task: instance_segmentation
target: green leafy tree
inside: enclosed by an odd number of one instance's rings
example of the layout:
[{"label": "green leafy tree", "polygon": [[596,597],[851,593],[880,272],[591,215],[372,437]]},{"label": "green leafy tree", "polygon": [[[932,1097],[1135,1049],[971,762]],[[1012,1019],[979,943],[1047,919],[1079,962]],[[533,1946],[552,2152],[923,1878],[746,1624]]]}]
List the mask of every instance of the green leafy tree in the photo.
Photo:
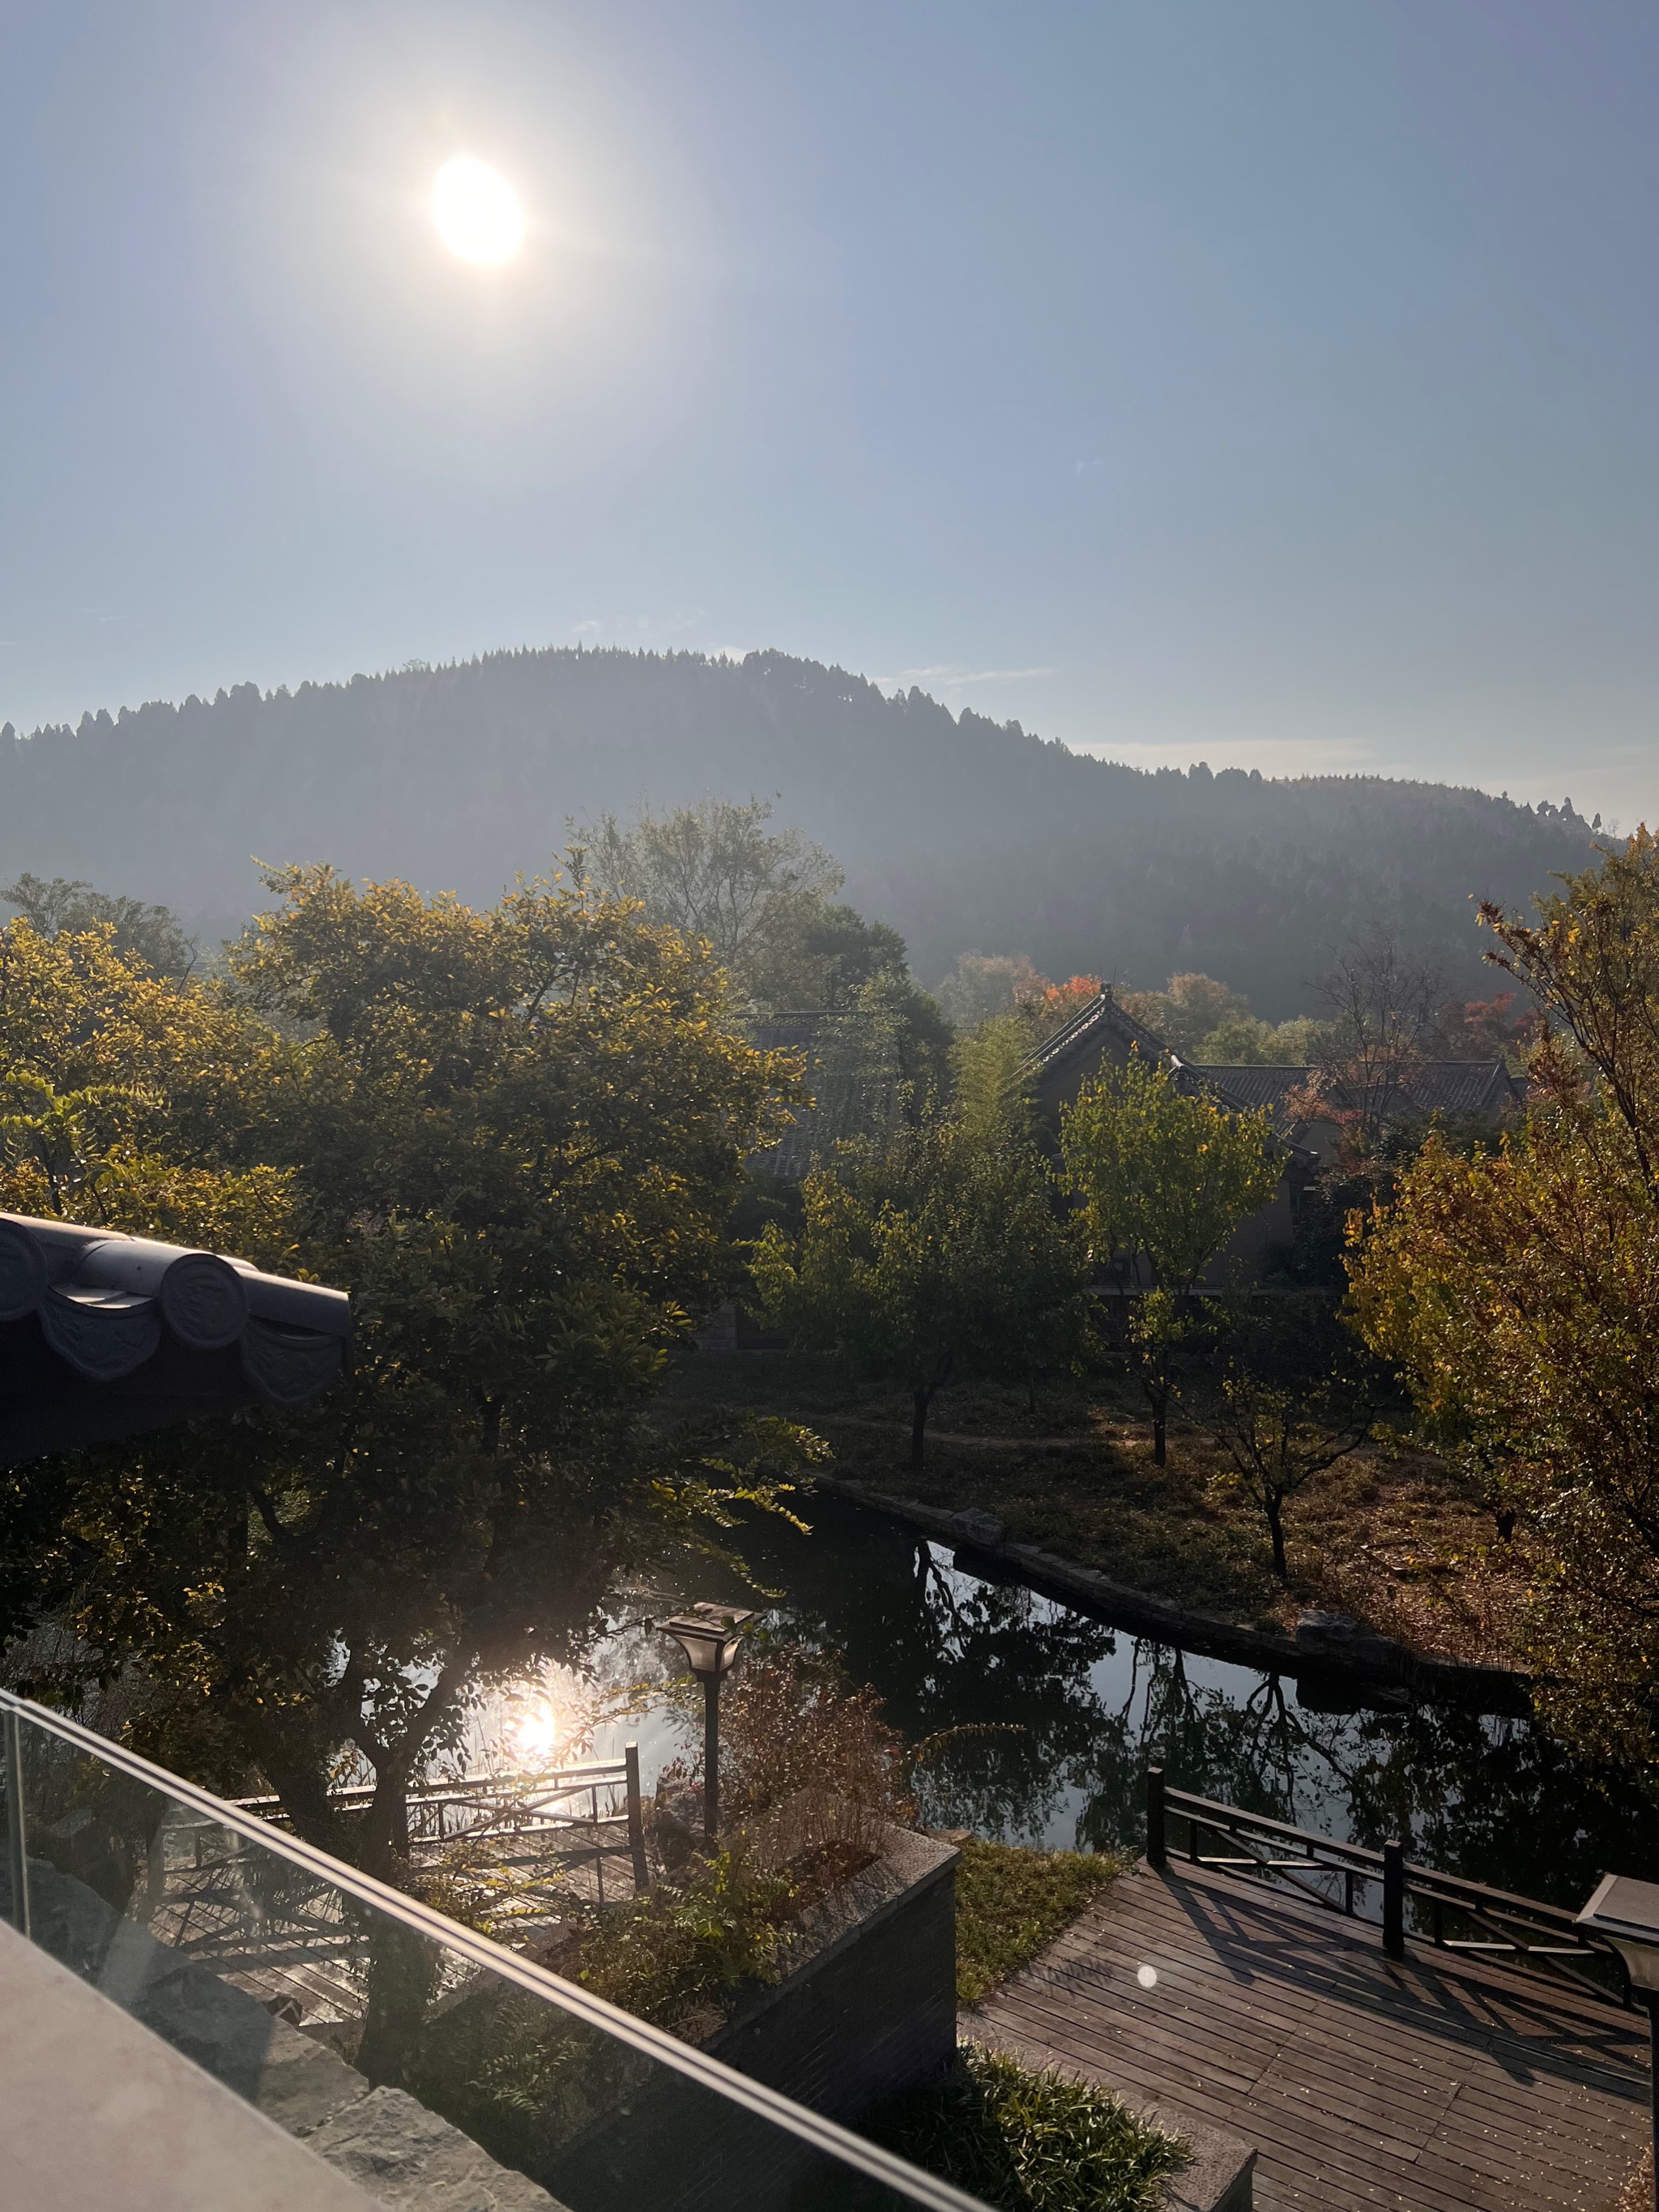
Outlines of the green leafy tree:
[{"label": "green leafy tree", "polygon": [[1283,1516],[1286,1503],[1369,1436],[1387,1395],[1387,1374],[1342,1324],[1329,1297],[1316,1292],[1267,1299],[1237,1298],[1224,1324],[1216,1361],[1199,1365],[1180,1385],[1181,1404],[1226,1454],[1232,1483],[1261,1514],[1267,1525],[1275,1573],[1282,1583],[1289,1580]]},{"label": "green leafy tree", "polygon": [[798,1238],[770,1224],[752,1249],[751,1274],[767,1320],[802,1342],[838,1348],[864,1373],[899,1381],[911,1397],[911,1468],[923,1466],[927,1418],[937,1391],[960,1367],[1028,1362],[1075,1307],[1085,1279],[1080,1249],[1069,1227],[1057,1220],[1042,1164],[1027,1147],[984,1140],[958,1120],[941,1120],[895,1131],[885,1143],[850,1146],[834,1166],[809,1176],[803,1188],[804,1223]]},{"label": "green leafy tree", "polygon": [[1035,1127],[1034,1093],[1030,1063],[1030,1037],[1025,1024],[1017,1016],[1006,1014],[990,1018],[956,1041],[951,1054],[956,1112],[964,1126],[982,1141],[1031,1140]]},{"label": "green leafy tree", "polygon": [[1280,1172],[1265,1115],[1231,1115],[1202,1090],[1187,1088],[1170,1064],[1144,1056],[1136,1049],[1123,1067],[1105,1071],[1060,1113],[1060,1146],[1066,1185],[1079,1200],[1094,1262],[1110,1273],[1128,1305],[1124,1328],[1131,1361],[1152,1416],[1155,1464],[1165,1464],[1174,1350],[1189,1325],[1191,1298],[1218,1255],[1243,1221],[1272,1197]]},{"label": "green leafy tree", "polygon": [[121,951],[107,921],[47,935],[25,918],[0,927],[0,1209],[75,1220],[176,1241],[209,1243],[277,1267],[293,1264],[296,1251],[290,1173],[261,1153],[256,1133],[290,1094],[288,1048],[265,1024],[211,989],[176,987],[136,950]]},{"label": "green leafy tree", "polygon": [[581,848],[582,863],[612,896],[640,901],[650,919],[688,941],[706,940],[716,961],[746,993],[785,940],[797,960],[805,957],[799,940],[807,923],[823,927],[828,901],[841,886],[843,874],[830,855],[793,828],[770,830],[771,803],[708,798],[658,816],[644,809],[627,825],[611,811],[601,813]]},{"label": "green leafy tree", "polygon": [[1249,1001],[1209,975],[1187,971],[1172,975],[1163,991],[1123,992],[1118,995],[1125,1009],[1154,1031],[1171,1050],[1188,1060],[1198,1060],[1200,1042],[1226,1022],[1250,1018]]},{"label": "green leafy tree", "polygon": [[1013,1013],[1016,1009],[1048,988],[1048,979],[1038,973],[1028,956],[990,956],[970,951],[962,954],[938,988],[937,998],[947,1018],[960,1031],[970,1031],[984,1021]]},{"label": "green leafy tree", "polygon": [[[351,1376],[302,1417],[261,1413],[13,1472],[0,1495],[0,1552],[11,1565],[13,1618],[53,1613],[106,1673],[136,1663],[148,1688],[139,1726],[152,1747],[228,1778],[262,1771],[304,1835],[386,1873],[398,1867],[407,1784],[438,1750],[459,1745],[470,1708],[489,1682],[544,1658],[578,1656],[616,1570],[748,1483],[742,1462],[757,1449],[781,1465],[802,1449],[795,1433],[661,1435],[647,1417],[665,1356],[709,1301],[724,1221],[747,1153],[775,1127],[781,1069],[738,1036],[700,951],[587,889],[526,884],[484,914],[395,884],[355,886],[322,867],[273,878],[281,903],[234,952],[230,986],[168,989],[97,935],[46,942],[21,922],[0,939],[0,1066],[72,1097],[112,1065],[143,1105],[138,1133],[88,1109],[66,1206],[128,1188],[118,1167],[155,1160],[157,1184],[187,1173],[210,1178],[196,1234],[234,1244],[206,1200],[251,1176],[271,1201],[265,1249],[286,1241],[289,1263],[352,1291],[357,1335]],[[374,1778],[374,1805],[361,1825],[337,1820],[326,1790],[343,1753]],[[41,1187],[26,1145],[9,1197]],[[49,985],[62,979],[82,988],[81,1007],[58,1006]],[[119,1225],[161,1225],[135,1204]]]},{"label": "green leafy tree", "polygon": [[88,882],[58,878],[48,882],[26,872],[15,883],[0,890],[0,900],[17,908],[41,936],[76,935],[106,924],[117,951],[137,957],[159,974],[182,975],[196,966],[198,948],[168,908],[124,896],[112,896],[97,891]]},{"label": "green leafy tree", "polygon": [[892,979],[908,985],[906,945],[900,933],[882,923],[869,921],[849,905],[805,897],[781,903],[774,913],[750,963],[750,993],[757,1006],[777,1011],[842,1011],[855,1003],[860,994],[873,982]]},{"label": "green leafy tree", "polygon": [[1659,1707],[1659,842],[1647,830],[1539,902],[1532,925],[1483,908],[1501,950],[1493,957],[1533,994],[1551,1024],[1528,1056],[1534,1101],[1522,1128],[1492,1147],[1461,1155],[1434,1138],[1401,1176],[1396,1199],[1355,1222],[1352,1301],[1365,1340],[1405,1370],[1425,1437],[1462,1455],[1515,1513],[1536,1565],[1538,1597],[1530,1630],[1541,1696],[1558,1724],[1581,1747],[1604,1756],[1651,1757]]}]

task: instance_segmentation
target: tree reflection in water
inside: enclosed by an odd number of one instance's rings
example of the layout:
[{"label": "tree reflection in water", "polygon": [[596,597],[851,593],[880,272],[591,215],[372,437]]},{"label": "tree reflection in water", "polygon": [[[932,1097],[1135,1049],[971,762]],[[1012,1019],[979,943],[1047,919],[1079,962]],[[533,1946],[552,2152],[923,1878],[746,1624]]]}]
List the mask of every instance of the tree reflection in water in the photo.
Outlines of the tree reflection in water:
[{"label": "tree reflection in water", "polygon": [[734,1541],[753,1579],[783,1595],[778,1614],[795,1636],[842,1655],[850,1674],[879,1690],[895,1726],[931,1747],[918,1774],[918,1796],[927,1820],[1007,1840],[1089,1848],[1140,1847],[1146,1765],[1161,1757],[1173,1784],[1370,1845],[1399,1833],[1420,1861],[1528,1894],[1577,1905],[1606,1869],[1659,1878],[1650,1805],[1630,1778],[1590,1776],[1530,1721],[1425,1705],[1334,1711],[1303,1703],[1297,1683],[1133,1638],[1069,1607],[957,1571],[948,1554],[883,1517],[823,1498],[813,1502],[810,1538],[772,1519],[751,1524]]}]

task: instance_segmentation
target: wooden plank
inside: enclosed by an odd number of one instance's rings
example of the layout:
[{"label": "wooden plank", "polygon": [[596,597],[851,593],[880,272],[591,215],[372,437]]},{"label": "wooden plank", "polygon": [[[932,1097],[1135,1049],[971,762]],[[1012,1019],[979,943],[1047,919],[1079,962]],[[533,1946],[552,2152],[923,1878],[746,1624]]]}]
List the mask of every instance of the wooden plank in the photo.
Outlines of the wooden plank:
[{"label": "wooden plank", "polygon": [[[1416,1951],[1403,1963],[1387,1959],[1374,1928],[1212,1872],[1174,1864],[1164,1874],[1124,1877],[1036,1962],[964,2021],[964,2030],[1208,2120],[1257,2145],[1262,2212],[1317,2206],[1322,2212],[1577,2212],[1608,2197],[1646,2138],[1645,2033],[1638,2019],[1579,1990],[1529,1978],[1464,1954]],[[1136,1978],[1146,1965],[1159,1977],[1150,1991]]]},{"label": "wooden plank", "polygon": [[[1073,1996],[1107,2004],[1135,2019],[1137,2033],[1200,2035],[1212,2052],[1226,2051],[1231,2060],[1250,2051],[1252,2079],[1260,2059],[1270,2057],[1289,2039],[1304,2042],[1308,2016],[1306,1999],[1279,1990],[1239,1989],[1222,1981],[1206,1990],[1190,1970],[1163,1977],[1156,1993],[1142,1993],[1127,1968],[1115,1978],[1101,1978],[1091,1987],[1077,1978],[1022,1984],[1023,2001],[1064,2009]],[[1460,2074],[1480,2057],[1485,2044],[1448,2051],[1444,2038],[1424,2035],[1411,2022],[1367,2017],[1360,2022],[1364,2036],[1356,2035],[1353,2017],[1321,2007],[1318,2033],[1330,2069],[1349,2078],[1356,2068],[1380,2083],[1393,2082],[1403,2095],[1430,2069],[1442,2080],[1451,2068]],[[1547,2082],[1514,2088],[1516,2108],[1529,2111],[1567,2087],[1580,2104],[1587,2093],[1577,2086],[1576,2067],[1572,2084]],[[1626,2075],[1619,2082],[1625,2093],[1639,2098],[1645,2093],[1640,2080]],[[1269,2035],[1267,2022],[1276,2019],[1277,2033]]]}]

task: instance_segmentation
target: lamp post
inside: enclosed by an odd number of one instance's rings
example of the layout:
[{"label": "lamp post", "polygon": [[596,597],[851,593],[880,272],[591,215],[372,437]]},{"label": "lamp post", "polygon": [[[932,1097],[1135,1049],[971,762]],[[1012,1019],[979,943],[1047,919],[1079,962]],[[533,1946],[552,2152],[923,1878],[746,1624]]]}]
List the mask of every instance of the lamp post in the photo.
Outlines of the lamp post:
[{"label": "lamp post", "polygon": [[719,1827],[718,1703],[720,1680],[732,1670],[740,1654],[744,1630],[757,1616],[755,1610],[724,1607],[705,1601],[692,1605],[687,1611],[660,1624],[661,1630],[678,1641],[695,1675],[702,1681],[705,1697],[704,1847],[712,1846]]},{"label": "lamp post", "polygon": [[[1659,2069],[1659,1884],[1607,1875],[1577,1917],[1575,1924],[1612,1942],[1624,1962],[1633,1989],[1649,2013],[1655,2067]],[[1654,2203],[1659,2212],[1659,2072],[1653,2075]]]}]

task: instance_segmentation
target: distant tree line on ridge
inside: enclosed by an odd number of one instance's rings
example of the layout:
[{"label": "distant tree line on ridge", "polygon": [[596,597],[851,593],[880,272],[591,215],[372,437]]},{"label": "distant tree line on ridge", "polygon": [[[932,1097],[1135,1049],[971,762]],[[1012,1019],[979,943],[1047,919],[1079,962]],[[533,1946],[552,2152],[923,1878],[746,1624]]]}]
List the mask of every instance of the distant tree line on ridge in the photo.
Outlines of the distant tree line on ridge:
[{"label": "distant tree line on ridge", "polygon": [[247,683],[210,699],[99,712],[22,737],[0,730],[0,878],[88,878],[172,907],[204,945],[236,933],[263,894],[250,854],[328,857],[357,878],[398,878],[487,907],[515,873],[540,868],[566,821],[631,812],[646,793],[663,812],[717,793],[762,794],[805,836],[838,855],[851,902],[902,933],[919,977],[941,978],[965,950],[1026,953],[1048,974],[1097,973],[1122,987],[1146,989],[1179,972],[1218,975],[1275,1024],[1306,1011],[1308,981],[1375,921],[1443,965],[1449,990],[1473,998],[1481,984],[1471,896],[1522,906],[1558,872],[1587,866],[1595,827],[1565,805],[1531,809],[1474,790],[1359,776],[1272,780],[1237,769],[1143,770],[1084,756],[967,709],[956,714],[915,687],[898,697],[848,672],[767,651],[728,659],[576,650],[521,651],[266,694]]}]

